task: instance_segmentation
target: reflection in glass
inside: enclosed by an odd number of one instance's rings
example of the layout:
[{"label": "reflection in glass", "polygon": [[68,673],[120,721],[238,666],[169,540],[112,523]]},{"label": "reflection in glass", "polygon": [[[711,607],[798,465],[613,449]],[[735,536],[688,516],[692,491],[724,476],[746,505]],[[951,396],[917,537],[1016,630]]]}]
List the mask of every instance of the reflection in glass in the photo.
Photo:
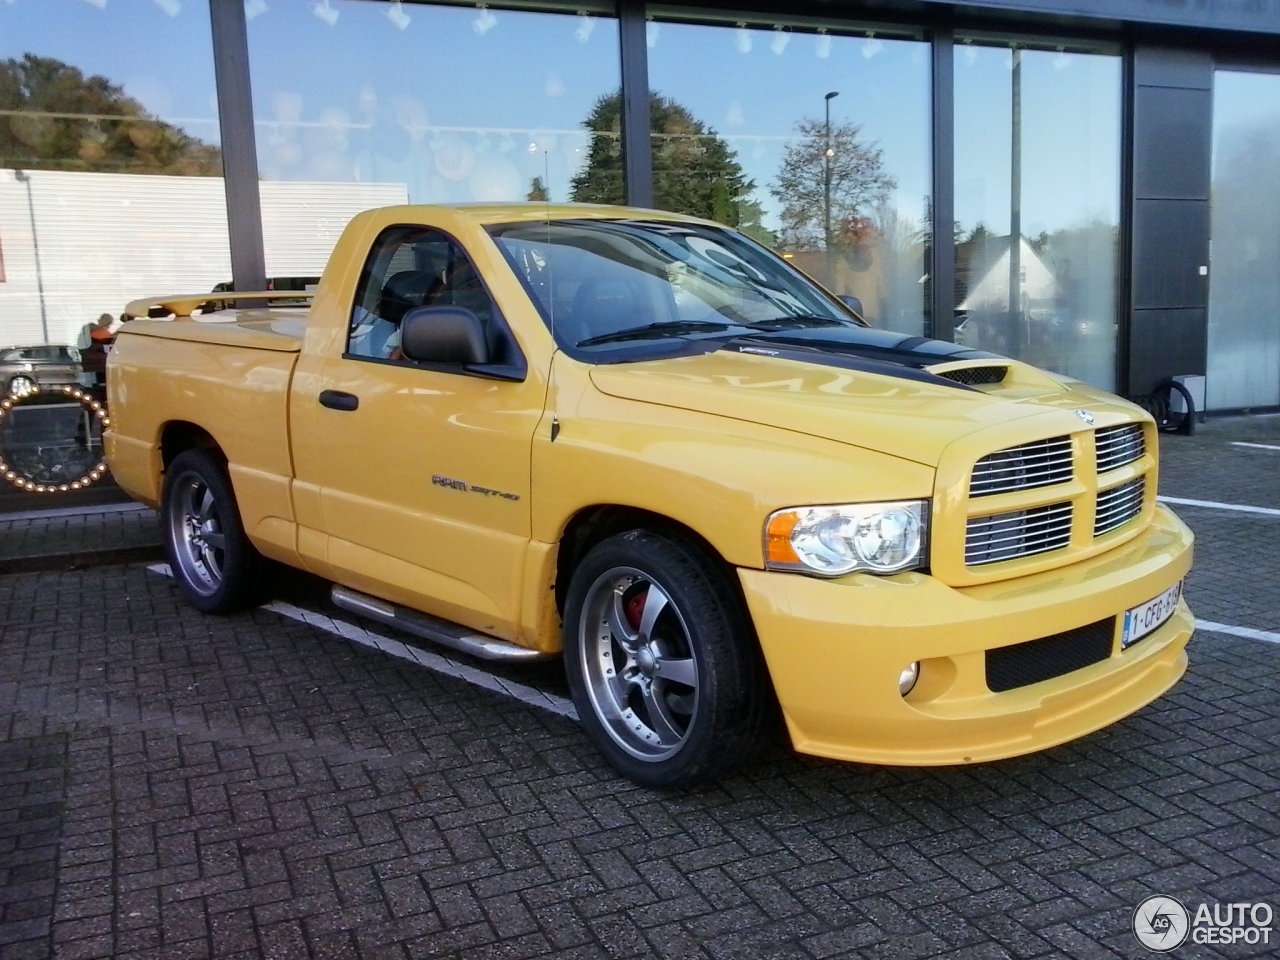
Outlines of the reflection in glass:
[{"label": "reflection in glass", "polygon": [[[0,261],[0,347],[48,344],[86,348],[92,322],[104,312],[115,318],[130,299],[158,291],[207,290],[230,273],[208,4],[60,4],[55,16],[47,3],[0,3]],[[139,36],[164,54],[139,57]]]},{"label": "reflection in glass", "polygon": [[744,22],[725,26],[668,22],[650,34],[651,129],[655,206],[725,222],[768,245],[837,294],[858,296],[872,325],[913,334],[924,334],[928,232],[929,134],[929,60],[927,43],[874,35],[844,36],[784,24],[752,25]]},{"label": "reflection in glass", "polygon": [[998,48],[965,43],[957,46],[955,73],[956,340],[969,346],[1009,355],[1108,389],[1114,387],[1120,164],[1120,58],[1089,53]]},{"label": "reflection in glass", "polygon": [[556,14],[506,10],[481,3],[469,8],[416,4],[383,4],[352,0],[325,0],[324,4],[270,4],[248,22],[259,165],[262,178],[326,209],[308,235],[313,246],[273,266],[270,241],[286,232],[264,191],[263,210],[269,274],[318,273],[343,224],[357,211],[386,204],[486,201],[568,200],[589,154],[618,157],[617,175],[597,185],[594,200],[623,202],[616,95],[620,80],[617,21],[588,12]]},{"label": "reflection in glass", "polygon": [[1280,188],[1275,175],[1280,166],[1280,75],[1221,71],[1215,74],[1211,221],[1212,257],[1210,280],[1206,404],[1211,410],[1280,405]]}]

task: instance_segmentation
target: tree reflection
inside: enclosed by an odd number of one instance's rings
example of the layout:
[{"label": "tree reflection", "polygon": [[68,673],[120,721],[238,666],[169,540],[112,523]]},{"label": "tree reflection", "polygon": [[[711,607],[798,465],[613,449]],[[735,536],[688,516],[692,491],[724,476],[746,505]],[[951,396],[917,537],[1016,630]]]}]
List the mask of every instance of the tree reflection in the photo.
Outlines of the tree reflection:
[{"label": "tree reflection", "polygon": [[0,166],[16,168],[213,176],[222,175],[220,150],[149,114],[138,101],[126,95],[121,87],[100,76],[85,76],[79,69],[56,59],[25,53],[21,59],[0,60],[0,113],[8,122],[0,122]]}]

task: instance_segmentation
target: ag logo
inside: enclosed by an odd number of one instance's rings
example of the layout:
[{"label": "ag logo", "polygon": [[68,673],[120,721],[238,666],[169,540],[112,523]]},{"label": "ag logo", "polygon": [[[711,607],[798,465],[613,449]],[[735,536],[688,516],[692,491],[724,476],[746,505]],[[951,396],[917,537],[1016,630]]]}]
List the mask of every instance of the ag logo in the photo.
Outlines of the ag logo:
[{"label": "ag logo", "polygon": [[1190,922],[1189,914],[1181,902],[1171,897],[1159,895],[1150,897],[1140,903],[1135,910],[1132,921],[1133,932],[1143,947],[1155,952],[1168,952],[1180,946],[1187,938]]},{"label": "ag logo", "polygon": [[1095,417],[1088,411],[1082,409],[1078,409],[1073,412],[1085,423],[1091,426],[1095,421]]}]

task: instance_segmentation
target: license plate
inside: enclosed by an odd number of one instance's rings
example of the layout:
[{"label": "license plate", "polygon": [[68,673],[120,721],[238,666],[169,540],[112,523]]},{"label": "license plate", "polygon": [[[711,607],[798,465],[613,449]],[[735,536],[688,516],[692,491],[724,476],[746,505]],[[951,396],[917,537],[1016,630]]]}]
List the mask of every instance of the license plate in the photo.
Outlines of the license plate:
[{"label": "license plate", "polygon": [[1124,617],[1121,644],[1121,650],[1125,649],[1155,630],[1167,621],[1174,612],[1181,594],[1183,583],[1179,582],[1154,599],[1126,611]]}]

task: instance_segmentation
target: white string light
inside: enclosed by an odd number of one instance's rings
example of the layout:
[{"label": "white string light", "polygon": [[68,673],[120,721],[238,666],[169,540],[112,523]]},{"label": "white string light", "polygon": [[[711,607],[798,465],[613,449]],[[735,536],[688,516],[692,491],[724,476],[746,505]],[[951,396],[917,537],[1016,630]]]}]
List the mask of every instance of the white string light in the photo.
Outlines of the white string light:
[{"label": "white string light", "polygon": [[246,20],[251,21],[263,13],[268,12],[269,8],[265,0],[245,0],[244,5]]},{"label": "white string light", "polygon": [[483,2],[477,5],[478,15],[472,20],[472,28],[476,34],[483,36],[497,25],[497,17],[489,10],[488,5]]},{"label": "white string light", "polygon": [[773,28],[775,34],[770,44],[771,49],[774,54],[780,56],[784,53],[791,39],[791,35],[789,29],[782,25],[775,25]]},{"label": "white string light", "polygon": [[574,35],[577,41],[584,44],[588,42],[596,26],[596,21],[584,10],[577,11],[578,24],[575,30]]},{"label": "white string light", "polygon": [[339,12],[331,7],[328,0],[317,0],[312,7],[313,14],[331,27],[335,24],[339,16]]},{"label": "white string light", "polygon": [[738,21],[736,33],[735,44],[738,53],[746,55],[751,52],[753,45],[753,39],[745,21]]},{"label": "white string light", "polygon": [[826,59],[830,56],[832,45],[832,40],[825,27],[818,28],[818,34],[815,45],[815,55],[821,59]]},{"label": "white string light", "polygon": [[[46,482],[26,476],[17,470],[0,456],[0,476],[21,490],[37,493],[57,493],[83,489],[100,479],[107,471],[105,460],[101,459],[84,474],[77,479],[68,483]],[[69,386],[62,386],[57,392],[74,399],[105,428],[109,425],[110,420],[102,403],[83,390]],[[0,421],[22,402],[38,396],[43,392],[47,392],[37,385],[22,398],[6,397],[0,401]]]},{"label": "white string light", "polygon": [[405,30],[411,21],[411,17],[403,11],[403,6],[401,0],[391,0],[390,8],[386,12],[387,19],[400,31]]}]

